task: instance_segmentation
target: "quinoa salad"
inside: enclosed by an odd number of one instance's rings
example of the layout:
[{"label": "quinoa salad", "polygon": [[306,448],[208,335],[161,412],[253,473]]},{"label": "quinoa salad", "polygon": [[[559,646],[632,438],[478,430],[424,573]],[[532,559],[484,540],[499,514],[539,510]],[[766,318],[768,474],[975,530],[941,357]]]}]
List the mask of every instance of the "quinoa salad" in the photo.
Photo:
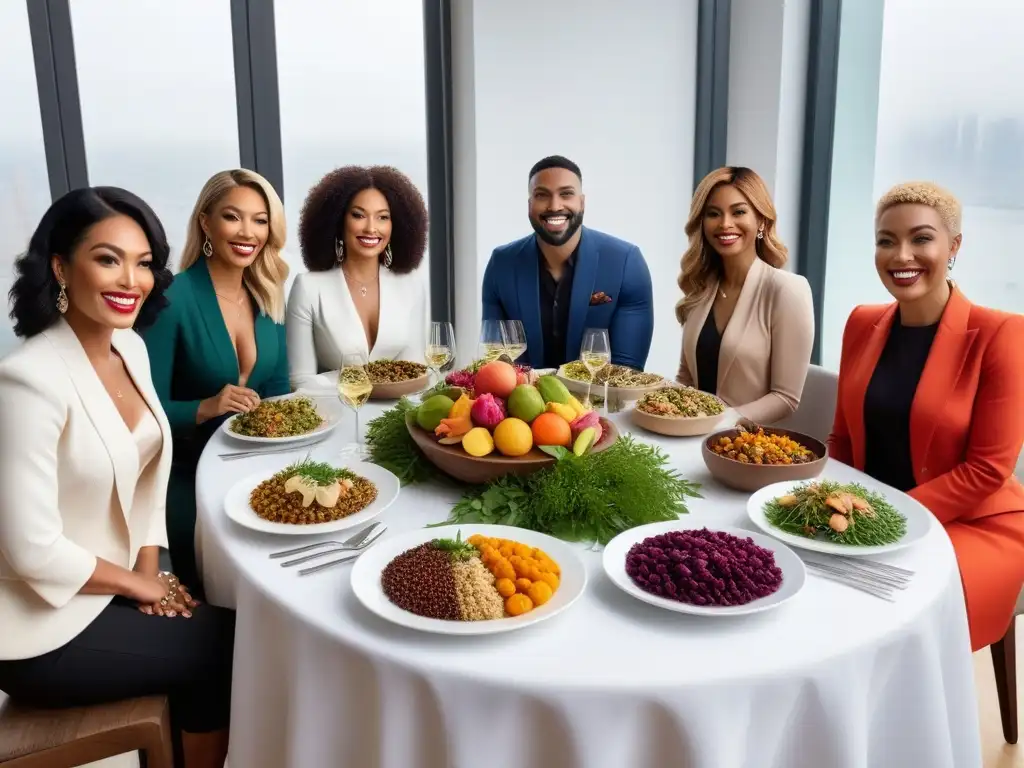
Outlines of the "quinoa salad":
[{"label": "quinoa salad", "polygon": [[637,402],[636,409],[646,414],[671,418],[698,418],[719,415],[725,411],[724,403],[716,397],[700,390],[690,387],[668,387],[646,394]]},{"label": "quinoa salad", "polygon": [[663,598],[698,606],[741,606],[774,594],[782,585],[783,573],[776,563],[774,553],[758,545],[749,537],[743,538],[728,533],[704,529],[677,531],[646,538],[631,547],[626,558],[626,573],[640,589]]},{"label": "quinoa salad", "polygon": [[229,427],[234,434],[250,437],[275,438],[298,436],[309,433],[320,427],[324,422],[312,401],[304,397],[293,397],[277,400],[263,401],[253,410],[236,416]]},{"label": "quinoa salad", "polygon": [[386,597],[398,607],[422,617],[452,621],[475,621],[496,620],[525,614],[548,602],[559,587],[561,571],[558,565],[542,550],[510,540],[474,535],[463,541],[460,532],[455,539],[435,539],[408,550],[395,557],[382,571],[381,584]]},{"label": "quinoa salad", "polygon": [[258,485],[250,494],[250,506],[257,516],[267,521],[295,525],[308,525],[332,522],[349,516],[364,509],[376,499],[378,491],[372,482],[344,468],[339,468],[323,462],[316,462],[307,458],[284,469]]}]

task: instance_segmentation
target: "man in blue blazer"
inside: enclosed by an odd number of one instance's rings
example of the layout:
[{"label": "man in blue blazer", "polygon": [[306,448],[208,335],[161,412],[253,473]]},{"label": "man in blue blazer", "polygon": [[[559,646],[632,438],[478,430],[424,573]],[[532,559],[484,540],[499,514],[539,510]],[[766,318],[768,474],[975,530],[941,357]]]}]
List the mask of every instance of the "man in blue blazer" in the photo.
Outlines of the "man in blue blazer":
[{"label": "man in blue blazer", "polygon": [[552,156],[535,163],[529,174],[529,218],[535,233],[494,250],[483,276],[482,295],[484,320],[522,320],[527,339],[527,352],[518,361],[535,367],[554,368],[578,358],[585,328],[607,328],[609,333],[613,363],[643,370],[650,349],[654,322],[651,278],[645,261],[637,246],[592,229],[582,227],[585,200],[579,166],[562,156]]}]

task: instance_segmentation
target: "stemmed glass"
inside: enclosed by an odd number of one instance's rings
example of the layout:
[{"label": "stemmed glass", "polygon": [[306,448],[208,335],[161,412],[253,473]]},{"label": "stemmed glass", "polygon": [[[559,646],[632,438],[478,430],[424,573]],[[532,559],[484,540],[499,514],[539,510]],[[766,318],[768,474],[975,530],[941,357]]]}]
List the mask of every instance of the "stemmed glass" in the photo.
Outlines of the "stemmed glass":
[{"label": "stemmed glass", "polygon": [[484,320],[481,324],[478,353],[481,360],[485,362],[493,361],[508,351],[508,340],[506,336],[504,322],[497,320]]},{"label": "stemmed glass", "polygon": [[365,450],[359,420],[359,410],[369,399],[373,386],[367,369],[368,361],[367,354],[360,352],[343,354],[338,379],[338,390],[340,399],[345,406],[352,409],[355,415],[355,443],[347,446],[343,451],[345,455],[354,453],[358,460],[363,460],[365,456]]},{"label": "stemmed glass", "polygon": [[428,334],[425,356],[425,361],[429,369],[434,373],[436,378],[440,380],[440,372],[442,368],[455,358],[456,344],[454,330],[450,322],[432,322]]},{"label": "stemmed glass", "polygon": [[525,332],[522,321],[518,320],[508,320],[503,322],[508,352],[509,357],[514,361],[518,360],[527,350],[527,342]]},{"label": "stemmed glass", "polygon": [[[607,329],[599,329],[589,328],[584,331],[581,347],[580,358],[590,373],[590,379],[587,390],[587,407],[591,407],[591,389],[597,373],[604,367],[609,364],[611,359],[609,335]],[[606,378],[604,385],[604,401],[607,410],[608,383]]]}]

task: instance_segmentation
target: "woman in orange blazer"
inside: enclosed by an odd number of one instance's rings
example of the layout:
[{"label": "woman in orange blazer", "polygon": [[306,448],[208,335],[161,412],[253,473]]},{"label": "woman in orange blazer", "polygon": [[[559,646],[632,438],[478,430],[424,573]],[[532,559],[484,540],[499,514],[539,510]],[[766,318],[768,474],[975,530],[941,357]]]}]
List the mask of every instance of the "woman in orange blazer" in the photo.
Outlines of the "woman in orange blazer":
[{"label": "woman in orange blazer", "polygon": [[931,511],[947,531],[956,552],[965,594],[973,651],[992,644],[1006,634],[1024,578],[1024,489],[1013,474],[1024,439],[1024,317],[973,305],[948,278],[961,242],[960,205],[951,194],[929,183],[906,183],[893,188],[877,203],[875,266],[895,304],[855,307],[844,332],[835,419],[829,455],[907,493]]}]

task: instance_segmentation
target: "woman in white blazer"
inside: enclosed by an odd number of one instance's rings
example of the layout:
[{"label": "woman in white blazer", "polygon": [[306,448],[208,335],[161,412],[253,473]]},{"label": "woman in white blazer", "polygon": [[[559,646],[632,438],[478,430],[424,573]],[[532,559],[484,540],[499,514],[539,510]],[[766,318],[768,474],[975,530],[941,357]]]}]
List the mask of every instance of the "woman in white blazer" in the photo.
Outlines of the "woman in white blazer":
[{"label": "woman in white blazer", "polygon": [[343,355],[361,353],[370,360],[395,359],[423,361],[427,319],[424,283],[417,270],[426,249],[427,213],[422,196],[408,178],[395,168],[347,166],[327,174],[309,193],[301,211],[299,235],[303,259],[309,272],[297,276],[290,292],[286,324],[290,379],[293,389],[321,385],[334,386]]},{"label": "woman in white blazer", "polygon": [[223,765],[227,749],[234,625],[234,613],[210,606],[199,606],[172,574],[158,571],[159,547],[166,547],[165,503],[171,460],[171,433],[151,379],[147,350],[132,326],[150,324],[166,302],[168,246],[159,220],[143,201],[123,189],[100,187],[75,190],[55,202],[43,217],[17,267],[18,276],[11,292],[15,333],[26,342],[0,363],[0,690],[33,707],[80,706],[147,695],[169,694],[187,768]]}]

